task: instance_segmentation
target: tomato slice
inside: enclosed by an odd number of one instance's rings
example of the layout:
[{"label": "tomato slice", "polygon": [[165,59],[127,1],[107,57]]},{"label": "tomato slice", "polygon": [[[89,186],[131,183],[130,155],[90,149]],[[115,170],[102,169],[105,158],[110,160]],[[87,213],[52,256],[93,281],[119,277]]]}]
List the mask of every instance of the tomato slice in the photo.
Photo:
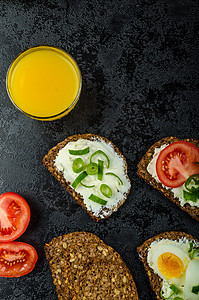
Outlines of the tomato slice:
[{"label": "tomato slice", "polygon": [[9,192],[0,195],[0,242],[8,242],[12,241],[16,239],[23,234],[27,227],[29,223],[30,219],[30,209],[28,204],[24,198],[17,194],[15,193]]},{"label": "tomato slice", "polygon": [[157,159],[156,165],[156,169],[157,175],[159,179],[165,186],[173,188],[178,187],[185,183],[186,179],[190,176],[199,173],[199,165],[194,163],[199,161],[199,150],[196,146],[189,142],[182,141],[178,141],[169,145],[161,151]]},{"label": "tomato slice", "polygon": [[0,243],[0,277],[19,277],[27,274],[32,271],[38,258],[38,256],[36,250],[30,245],[25,243],[17,242],[11,242],[7,243]]}]

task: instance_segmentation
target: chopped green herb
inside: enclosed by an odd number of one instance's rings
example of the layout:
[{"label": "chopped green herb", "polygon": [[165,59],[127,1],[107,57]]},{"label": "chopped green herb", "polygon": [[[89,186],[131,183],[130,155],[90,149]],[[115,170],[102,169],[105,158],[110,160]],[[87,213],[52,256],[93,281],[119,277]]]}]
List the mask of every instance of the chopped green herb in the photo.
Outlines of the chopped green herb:
[{"label": "chopped green herb", "polygon": [[178,296],[173,299],[174,300],[182,300],[184,299]]},{"label": "chopped green herb", "polygon": [[190,248],[189,248],[188,252],[192,252],[193,248],[193,242],[190,242],[189,245]]},{"label": "chopped green herb", "polygon": [[195,286],[193,286],[192,289],[192,293],[197,294],[199,293],[199,285]]},{"label": "chopped green herb", "polygon": [[123,185],[123,183],[119,176],[118,176],[114,173],[110,172],[106,172],[108,173],[105,173],[105,175],[111,175],[115,177],[119,180],[119,184]]},{"label": "chopped green herb", "polygon": [[102,181],[103,175],[103,168],[104,170],[103,164],[104,162],[103,161],[98,159],[98,179]]},{"label": "chopped green herb", "polygon": [[93,194],[92,193],[89,197],[89,199],[97,203],[102,205],[106,205],[107,201]]},{"label": "chopped green herb", "polygon": [[84,162],[81,158],[77,158],[73,161],[72,170],[73,168],[73,172],[78,173],[79,173],[83,170],[84,166]]},{"label": "chopped green herb", "polygon": [[192,258],[198,257],[199,255],[199,248],[195,249],[192,253]]},{"label": "chopped green herb", "polygon": [[97,174],[98,170],[98,165],[95,163],[89,163],[89,165],[87,167],[87,171],[88,175],[93,175]]},{"label": "chopped green herb", "polygon": [[92,154],[90,158],[90,162],[92,162],[92,160],[94,157],[94,156],[98,155],[102,155],[106,158],[107,164],[107,169],[108,169],[110,165],[110,161],[107,155],[101,150],[98,150]]},{"label": "chopped green herb", "polygon": [[179,290],[176,286],[172,284],[170,287],[170,288],[177,296],[179,294]]},{"label": "chopped green herb", "polygon": [[199,162],[197,161],[193,164],[195,164],[195,166],[199,164]]},{"label": "chopped green herb", "polygon": [[90,151],[89,147],[87,147],[87,148],[79,150],[68,150],[71,155],[84,155],[89,153]]},{"label": "chopped green herb", "polygon": [[161,298],[164,299],[163,292],[161,289],[160,294]]},{"label": "chopped green herb", "polygon": [[195,248],[193,242],[190,242],[189,245],[189,250],[188,251],[190,259],[192,259],[199,256],[199,248]]},{"label": "chopped green herb", "polygon": [[72,187],[75,189],[82,180],[87,176],[88,176],[87,172],[85,171],[83,172],[76,178],[72,184]]},{"label": "chopped green herb", "polygon": [[101,184],[100,189],[101,192],[105,197],[110,198],[112,196],[112,192],[111,188],[107,185],[105,184]]}]

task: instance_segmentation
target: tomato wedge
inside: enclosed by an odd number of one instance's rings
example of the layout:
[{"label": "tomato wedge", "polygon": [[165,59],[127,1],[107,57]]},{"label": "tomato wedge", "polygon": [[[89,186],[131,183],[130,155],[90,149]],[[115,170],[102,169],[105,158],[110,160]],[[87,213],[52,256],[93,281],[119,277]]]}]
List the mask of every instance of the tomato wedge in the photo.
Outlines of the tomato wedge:
[{"label": "tomato wedge", "polygon": [[11,242],[7,243],[0,243],[0,277],[19,277],[27,274],[32,271],[38,258],[38,256],[36,250],[30,245],[25,243],[17,242]]},{"label": "tomato wedge", "polygon": [[199,150],[196,146],[189,142],[182,141],[178,141],[169,145],[161,151],[157,159],[156,165],[156,169],[157,175],[159,179],[164,185],[168,187],[175,188],[180,186],[184,184],[187,178],[192,175],[199,173],[199,165],[195,163],[199,161]]},{"label": "tomato wedge", "polygon": [[9,192],[0,195],[0,242],[8,242],[12,241],[16,239],[23,234],[27,227],[29,223],[30,219],[30,209],[28,204],[24,198],[17,194],[15,193]]}]

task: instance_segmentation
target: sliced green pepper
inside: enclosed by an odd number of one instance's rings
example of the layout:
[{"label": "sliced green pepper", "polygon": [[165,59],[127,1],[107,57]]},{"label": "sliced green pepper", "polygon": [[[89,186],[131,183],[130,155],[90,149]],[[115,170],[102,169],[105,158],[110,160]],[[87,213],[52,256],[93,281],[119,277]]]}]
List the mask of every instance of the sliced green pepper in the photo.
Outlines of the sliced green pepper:
[{"label": "sliced green pepper", "polygon": [[100,154],[104,156],[106,158],[107,164],[107,169],[108,169],[110,165],[110,161],[107,155],[101,150],[98,150],[92,154],[90,158],[90,162],[92,162],[93,157]]},{"label": "sliced green pepper", "polygon": [[87,188],[91,188],[95,187],[95,185],[91,185],[91,186],[86,185],[81,182],[80,183],[81,185]]},{"label": "sliced green pepper", "polygon": [[123,185],[123,183],[119,176],[118,176],[114,173],[110,172],[106,172],[108,173],[105,173],[105,175],[111,175],[115,177],[119,180],[119,184]]},{"label": "sliced green pepper", "polygon": [[101,184],[100,189],[101,192],[105,197],[110,198],[112,196],[112,192],[111,188],[107,185],[105,184]]},{"label": "sliced green pepper", "polygon": [[93,194],[92,193],[89,197],[89,199],[97,203],[102,205],[106,205],[107,201]]},{"label": "sliced green pepper", "polygon": [[68,150],[71,155],[84,155],[89,153],[90,151],[89,147],[87,147],[87,148],[79,150]]},{"label": "sliced green pepper", "polygon": [[73,161],[72,170],[73,168],[73,172],[78,173],[79,173],[83,170],[84,166],[84,162],[81,158],[77,158]]},{"label": "sliced green pepper", "polygon": [[196,175],[193,175],[189,177],[188,178],[185,183],[185,186],[188,191],[192,193],[197,192],[195,191],[199,191],[199,174],[194,174]]},{"label": "sliced green pepper", "polygon": [[88,175],[93,175],[97,174],[98,170],[98,165],[95,163],[89,163],[89,165],[87,167],[87,171]]},{"label": "sliced green pepper", "polygon": [[85,171],[83,172],[76,178],[72,184],[72,187],[75,189],[82,180],[87,176],[88,176],[87,172]]},{"label": "sliced green pepper", "polygon": [[104,170],[103,164],[104,162],[98,159],[98,180],[101,180],[102,182],[103,174],[103,168]]}]

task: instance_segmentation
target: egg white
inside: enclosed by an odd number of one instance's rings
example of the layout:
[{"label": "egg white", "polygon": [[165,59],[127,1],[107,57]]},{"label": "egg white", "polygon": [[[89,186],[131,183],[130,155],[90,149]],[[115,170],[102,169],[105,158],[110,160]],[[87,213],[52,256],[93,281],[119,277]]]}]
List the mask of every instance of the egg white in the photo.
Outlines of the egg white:
[{"label": "egg white", "polygon": [[184,299],[187,300],[199,300],[199,293],[198,295],[191,292],[193,286],[198,286],[199,284],[199,260],[194,259],[192,260],[191,260],[187,268],[186,273],[184,289]]},{"label": "egg white", "polygon": [[[180,285],[184,283],[185,279],[186,269],[188,264],[190,260],[189,256],[185,252],[183,248],[174,241],[168,240],[164,240],[159,243],[158,243],[154,245],[151,248],[148,254],[148,262],[150,266],[163,280],[167,281],[172,284],[175,284]],[[158,268],[157,262],[160,255],[161,255],[166,252],[169,252],[175,255],[180,258],[183,263],[184,267],[184,271],[179,278],[175,278],[169,279],[165,278],[163,274],[161,274]]]}]

